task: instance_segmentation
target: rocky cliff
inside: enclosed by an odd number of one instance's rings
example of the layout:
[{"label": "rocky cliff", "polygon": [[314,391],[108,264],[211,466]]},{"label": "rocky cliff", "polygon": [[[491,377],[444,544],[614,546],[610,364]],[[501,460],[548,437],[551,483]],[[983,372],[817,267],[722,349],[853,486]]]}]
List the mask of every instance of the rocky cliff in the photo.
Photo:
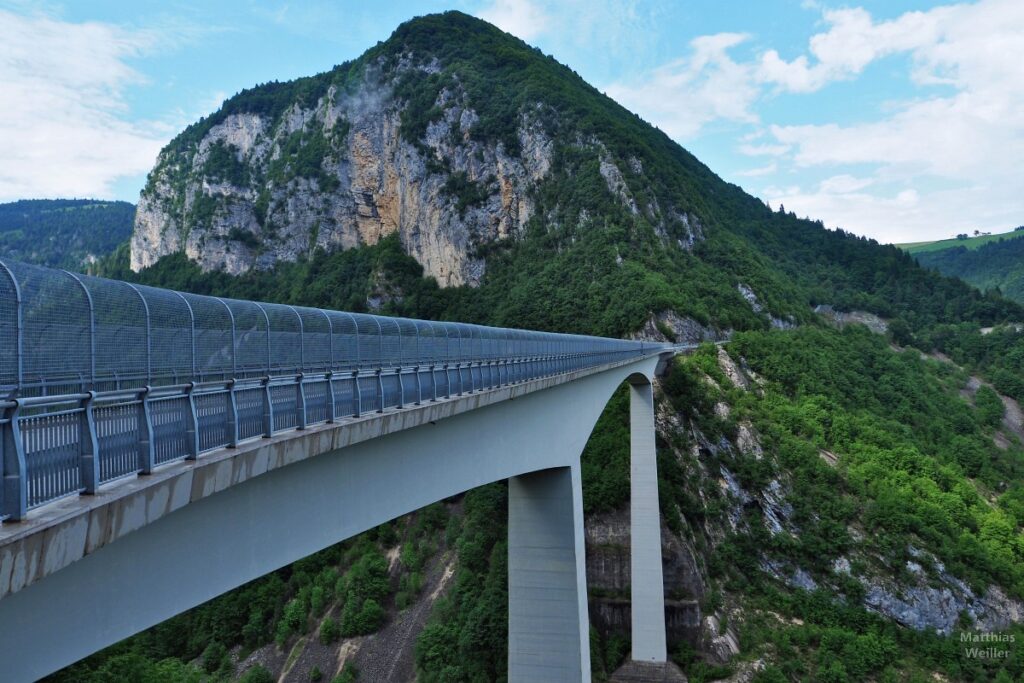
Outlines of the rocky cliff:
[{"label": "rocky cliff", "polygon": [[[418,60],[408,56],[390,61],[381,55],[343,66],[345,82],[333,77],[320,97],[285,101],[283,111],[247,111],[252,92],[242,93],[242,105],[229,101],[219,113],[184,132],[162,152],[140,199],[131,242],[131,268],[136,271],[154,264],[163,256],[182,251],[205,270],[221,270],[233,274],[272,267],[278,261],[292,261],[317,249],[332,250],[375,244],[380,238],[397,232],[403,246],[441,286],[478,285],[486,267],[481,247],[520,236],[537,210],[536,196],[552,172],[556,148],[541,101],[522,108],[515,118],[514,143],[478,134],[481,118],[456,73],[429,103],[432,116],[419,135],[408,131],[411,104],[400,92],[407,83],[437,77],[443,67],[435,60]],[[644,214],[666,243],[685,250],[704,237],[700,217],[678,206],[664,210],[655,197],[637,201],[625,176],[637,183],[644,175],[642,160],[633,157],[621,170],[601,140],[578,138],[560,145],[595,159],[609,195],[632,215]]]}]

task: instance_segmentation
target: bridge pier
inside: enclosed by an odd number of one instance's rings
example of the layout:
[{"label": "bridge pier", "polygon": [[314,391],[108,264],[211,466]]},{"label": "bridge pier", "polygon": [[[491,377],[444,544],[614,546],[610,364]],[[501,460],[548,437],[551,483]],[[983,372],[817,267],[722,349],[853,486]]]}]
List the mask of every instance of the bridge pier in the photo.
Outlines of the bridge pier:
[{"label": "bridge pier", "polygon": [[509,591],[509,658],[508,679],[510,683],[526,683],[572,681],[590,681],[589,625],[587,603],[581,477],[578,459],[573,465],[538,471],[509,479],[508,559]]},{"label": "bridge pier", "polygon": [[660,517],[656,455],[653,392],[652,384],[646,377],[635,375],[630,378],[631,465],[631,600],[632,660],[640,662],[666,662],[667,656]]}]

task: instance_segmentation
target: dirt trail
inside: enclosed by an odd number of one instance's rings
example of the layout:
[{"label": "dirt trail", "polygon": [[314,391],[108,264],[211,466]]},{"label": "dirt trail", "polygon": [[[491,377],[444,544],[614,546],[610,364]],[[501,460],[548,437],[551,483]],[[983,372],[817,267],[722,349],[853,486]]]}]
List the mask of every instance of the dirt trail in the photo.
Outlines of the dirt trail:
[{"label": "dirt trail", "polygon": [[1009,397],[1001,396],[1005,409],[1003,424],[1003,428],[1013,433],[1024,442],[1024,412],[1017,401]]}]

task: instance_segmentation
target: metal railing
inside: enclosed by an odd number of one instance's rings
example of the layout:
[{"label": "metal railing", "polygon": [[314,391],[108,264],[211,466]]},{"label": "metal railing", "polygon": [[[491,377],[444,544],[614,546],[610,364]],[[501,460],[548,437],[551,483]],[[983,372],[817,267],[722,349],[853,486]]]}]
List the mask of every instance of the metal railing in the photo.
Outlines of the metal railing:
[{"label": "metal railing", "polygon": [[413,405],[650,354],[666,348],[652,343],[376,316],[187,294],[0,260],[0,458],[3,464],[0,519],[22,520],[28,510],[69,495],[94,493],[100,485],[129,476],[152,473],[155,467],[286,430]]}]

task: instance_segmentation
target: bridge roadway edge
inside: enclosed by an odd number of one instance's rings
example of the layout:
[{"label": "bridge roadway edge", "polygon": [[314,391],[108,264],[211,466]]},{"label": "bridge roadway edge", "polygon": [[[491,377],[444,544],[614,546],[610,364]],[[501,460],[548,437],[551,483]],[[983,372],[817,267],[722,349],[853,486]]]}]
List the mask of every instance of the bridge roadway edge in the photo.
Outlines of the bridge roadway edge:
[{"label": "bridge roadway edge", "polygon": [[0,597],[0,626],[4,631],[0,649],[6,680],[31,680],[309,554],[433,502],[491,482],[555,467],[578,467],[579,456],[612,391],[631,374],[651,377],[669,354],[663,353],[400,409],[287,432],[204,455],[198,461],[176,463],[138,480],[104,488],[98,495],[71,498],[38,511],[29,520],[0,529]]}]

